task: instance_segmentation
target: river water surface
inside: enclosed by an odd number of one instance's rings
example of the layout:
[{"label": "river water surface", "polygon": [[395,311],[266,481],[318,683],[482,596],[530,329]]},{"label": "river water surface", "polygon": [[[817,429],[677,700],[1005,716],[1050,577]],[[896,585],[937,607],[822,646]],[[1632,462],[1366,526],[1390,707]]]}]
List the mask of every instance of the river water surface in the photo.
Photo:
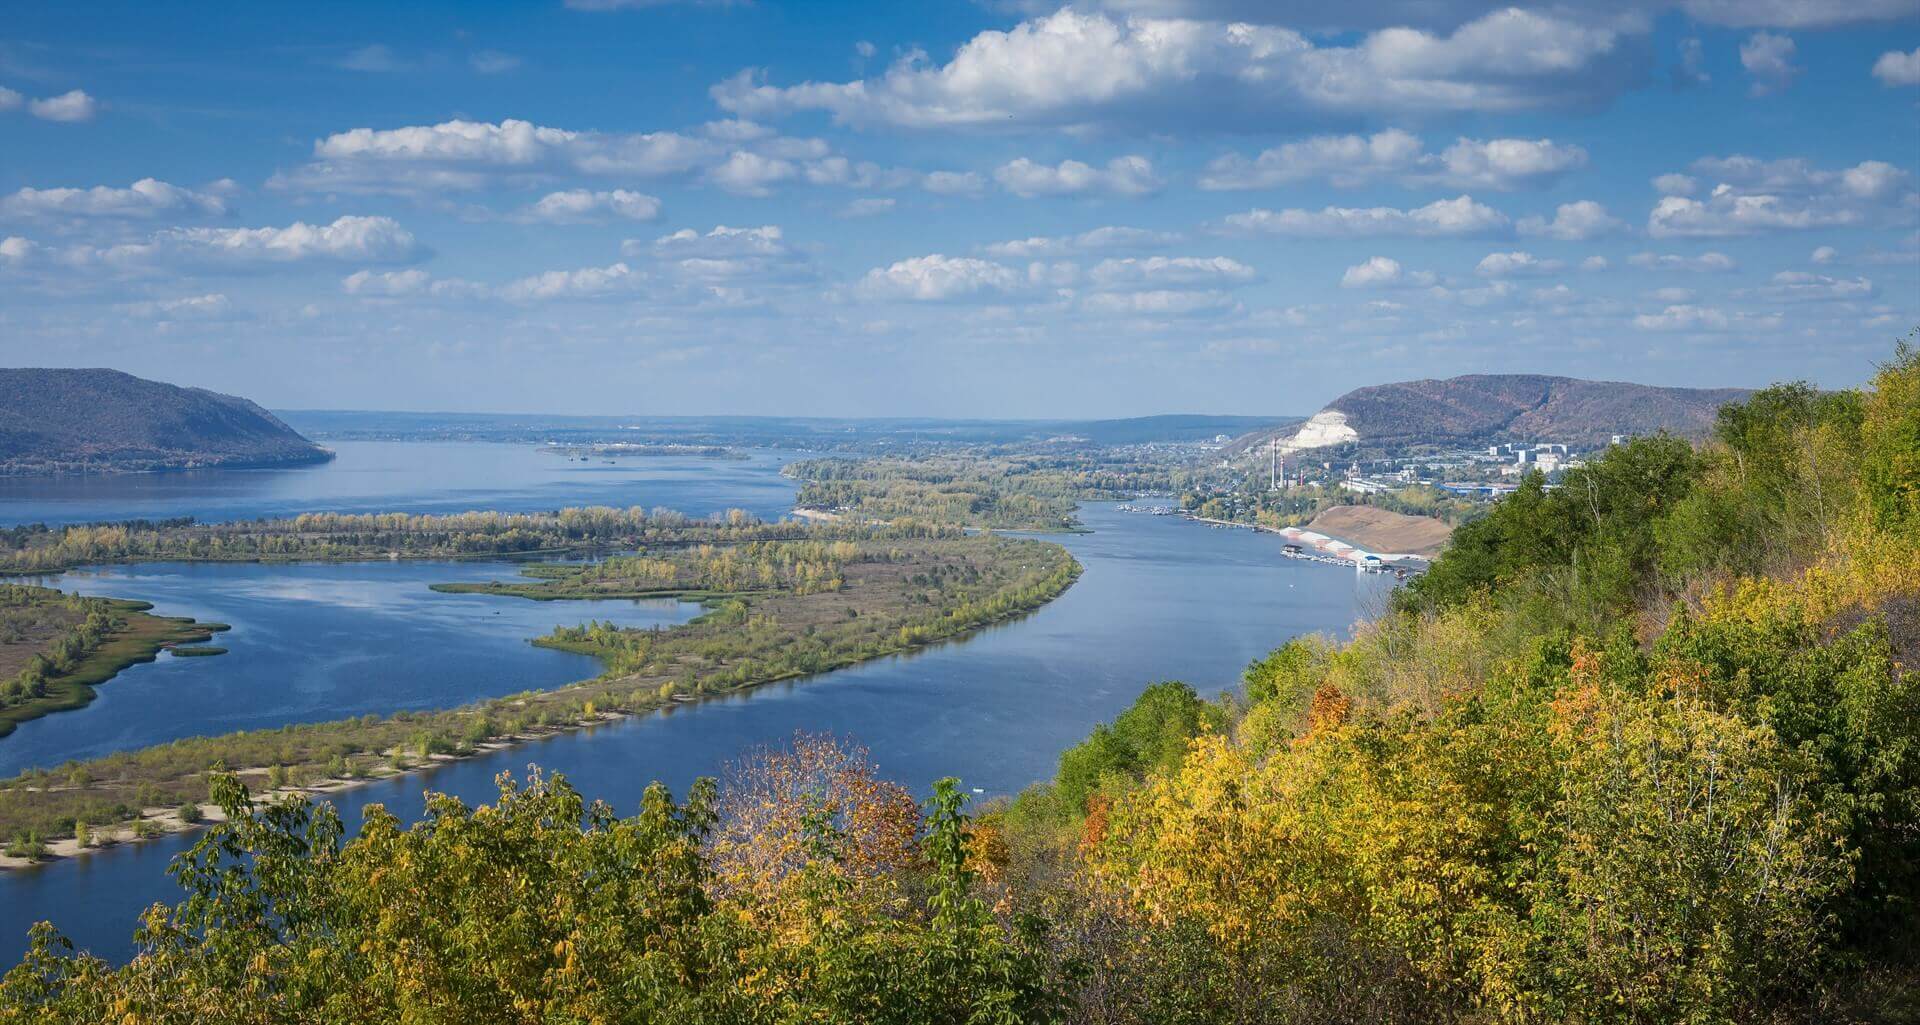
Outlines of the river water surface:
[{"label": "river water surface", "polygon": [[338,457],[329,463],[290,468],[49,477],[0,477],[0,525],[112,521],[192,516],[207,521],[287,516],[309,511],[443,513],[482,510],[520,512],[553,510],[568,505],[665,507],[698,517],[737,507],[769,520],[783,516],[791,506],[796,484],[776,471],[797,454],[755,450],[740,460],[676,455],[572,461],[536,446],[492,443],[330,441]]},{"label": "river water surface", "polygon": [[534,688],[550,688],[594,676],[600,663],[590,656],[534,647],[527,641],[561,626],[599,618],[634,627],[669,626],[699,614],[699,605],[674,601],[533,601],[431,591],[431,582],[513,579],[520,569],[510,562],[341,563],[149,563],[75,571],[40,581],[70,592],[150,600],[158,613],[232,625],[209,643],[229,650],[215,657],[178,657],[162,653],[154,664],[133,666],[97,689],[91,705],[30,720],[0,742],[0,777],[193,736],[411,710],[445,708]]},{"label": "river water surface", "polygon": [[[1316,631],[1343,634],[1384,599],[1385,579],[1281,557],[1281,538],[1242,530],[1207,529],[1170,517],[1124,513],[1102,502],[1080,512],[1091,533],[1053,537],[1074,552],[1086,572],[1064,596],[1022,619],[931,649],[552,739],[333,795],[350,827],[368,803],[382,803],[406,820],[418,816],[427,788],[481,803],[494,794],[493,775],[533,764],[566,774],[583,792],[631,814],[648,782],[662,779],[678,793],[754,745],[782,742],[796,730],[833,731],[867,744],[884,773],[924,793],[933,779],[951,774],[984,794],[1010,793],[1051,774],[1058,753],[1122,710],[1151,681],[1181,678],[1207,694],[1234,685],[1243,666],[1291,636]],[[331,701],[373,703],[405,693],[429,706],[485,683],[431,667],[466,646],[499,652],[565,618],[559,606],[472,595],[473,611],[440,609],[411,589],[434,579],[474,577],[475,566],[383,565],[357,568],[263,566],[129,567],[65,584],[158,601],[161,611],[258,622],[258,653],[244,656],[249,634],[240,629],[221,642],[235,653],[197,661],[210,669],[231,658],[235,681],[196,677],[196,659],[138,667],[106,685],[91,708],[40,720],[74,717],[67,744],[95,742],[79,720],[98,710],[103,732],[131,729],[144,707],[179,730],[202,714],[255,723],[311,717]],[[0,875],[0,963],[17,960],[31,922],[50,918],[80,945],[112,959],[129,955],[134,916],[149,903],[179,899],[163,869],[193,838],[173,837]],[[397,648],[357,661],[350,650],[294,643],[286,635],[337,611],[338,601],[314,609],[260,593],[300,592],[309,571],[343,594],[371,593],[382,631],[429,653],[422,663]],[[722,479],[745,478],[744,501],[725,498],[726,483],[701,482],[697,468],[677,468],[678,482],[619,480],[635,497],[613,500],[587,486],[537,507],[601,502],[700,509],[661,495],[673,490],[774,516],[783,510],[752,504],[783,485],[776,456],[760,456],[753,464],[713,463]],[[171,718],[157,709],[241,684],[237,668],[247,656],[283,681],[285,702],[241,702],[245,710],[227,711],[218,695]],[[237,495],[231,512],[215,501],[176,497],[175,509],[207,519],[256,514],[263,500]],[[369,453],[389,463],[438,457],[444,447],[388,443]],[[141,675],[177,674],[146,699],[135,697]],[[552,495],[544,485],[508,479],[498,493]],[[397,508],[427,508],[396,492],[381,497]],[[677,616],[680,610],[651,606],[626,615]],[[597,602],[568,616],[608,618]]]}]

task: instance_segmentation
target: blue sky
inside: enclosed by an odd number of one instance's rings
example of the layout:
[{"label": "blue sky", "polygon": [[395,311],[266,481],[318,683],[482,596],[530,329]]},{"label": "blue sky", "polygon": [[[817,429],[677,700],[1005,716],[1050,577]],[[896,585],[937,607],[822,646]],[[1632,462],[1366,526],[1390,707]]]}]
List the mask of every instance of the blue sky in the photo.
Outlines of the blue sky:
[{"label": "blue sky", "polygon": [[1755,385],[1786,378],[1858,384],[1920,320],[1920,0],[1584,0],[1516,8],[1465,0],[1327,4],[1278,0],[836,3],[560,0],[539,4],[12,4],[0,26],[0,363],[100,366],[245,394],[273,407],[851,415],[1116,416],[1163,412],[1306,413],[1354,385],[1469,372],[1527,371],[1693,385]]}]

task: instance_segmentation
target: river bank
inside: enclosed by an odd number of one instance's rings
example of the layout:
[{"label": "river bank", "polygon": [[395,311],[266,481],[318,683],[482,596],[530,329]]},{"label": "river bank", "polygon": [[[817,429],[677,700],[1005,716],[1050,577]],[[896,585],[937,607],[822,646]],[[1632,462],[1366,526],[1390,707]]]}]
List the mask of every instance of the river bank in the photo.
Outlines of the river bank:
[{"label": "river bank", "polygon": [[[144,600],[70,597],[49,588],[14,588],[8,593],[22,596],[20,606],[9,607],[9,611],[26,611],[35,604],[49,611],[65,611],[74,604],[72,632],[84,629],[86,616],[96,613],[110,618],[116,626],[76,657],[69,668],[43,677],[38,685],[42,694],[0,706],[0,739],[9,736],[22,724],[58,712],[81,708],[94,701],[98,687],[131,666],[153,662],[162,652],[180,645],[203,645],[230,627],[223,623],[197,622],[192,617],[171,617],[152,614],[153,604]],[[0,644],[0,662],[6,667],[0,677],[15,678],[44,648],[63,639],[58,636],[37,644],[23,637],[20,642]],[[206,656],[225,653],[222,648],[179,648],[184,653]]]},{"label": "river bank", "polygon": [[[134,841],[135,822],[149,822],[164,835],[166,818],[152,810],[204,798],[206,765],[307,785],[403,771],[440,756],[475,754],[605,722],[608,715],[637,715],[801,678],[945,642],[1028,613],[1061,594],[1077,579],[1081,568],[1063,549],[1036,541],[986,537],[936,539],[884,538],[874,543],[886,556],[861,563],[848,590],[735,597],[714,613],[667,631],[562,630],[542,643],[598,657],[615,671],[567,686],[438,711],[297,725],[220,737],[186,738],[161,747],[118,753],[51,772],[38,770],[0,784],[0,838],[48,843],[50,852],[82,853],[77,845],[52,847],[83,819],[102,836]],[[782,623],[777,634],[749,622],[749,608],[762,624]],[[929,584],[944,600],[921,593]],[[731,646],[713,647],[723,634]],[[977,582],[949,586],[941,580]]]}]

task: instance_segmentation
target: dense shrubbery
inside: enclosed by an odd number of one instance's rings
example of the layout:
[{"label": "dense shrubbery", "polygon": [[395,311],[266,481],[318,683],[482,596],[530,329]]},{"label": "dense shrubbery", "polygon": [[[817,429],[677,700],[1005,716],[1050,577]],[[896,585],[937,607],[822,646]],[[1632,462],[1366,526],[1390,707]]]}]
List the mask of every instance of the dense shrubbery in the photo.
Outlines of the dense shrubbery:
[{"label": "dense shrubbery", "polygon": [[[442,798],[411,831],[381,817],[347,844],[331,816],[295,806],[250,815],[228,788],[238,825],[217,828],[177,869],[191,896],[143,925],[144,955],[123,969],[69,956],[49,933],[0,988],[0,1013],[21,1021],[564,1021],[1595,1022],[1896,1021],[1920,1015],[1920,681],[1908,669],[1920,644],[1920,359],[1905,350],[1865,395],[1833,398],[1780,388],[1722,416],[1722,434],[1702,451],[1660,438],[1621,448],[1553,492],[1533,486],[1475,527],[1395,609],[1347,643],[1295,640],[1249,668],[1245,693],[1207,702],[1180,684],[1156,684],[1126,713],[1062,757],[1059,777],[969,824],[943,783],[925,820],[843,753],[805,744],[679,806],[656,789],[637,817],[619,820],[540,779],[477,812]],[[1761,545],[1770,531],[1789,532],[1797,544]]]},{"label": "dense shrubbery", "polygon": [[[1007,928],[980,895],[978,843],[951,780],[941,783],[923,817],[911,801],[888,800],[865,760],[834,745],[803,740],[797,752],[767,753],[750,762],[745,776],[786,783],[775,792],[746,788],[723,801],[709,781],[678,803],[656,784],[630,819],[586,802],[561,779],[502,780],[499,800],[477,810],[440,796],[411,830],[375,809],[350,842],[330,808],[297,803],[256,807],[232,777],[218,779],[215,792],[227,817],[173,866],[189,897],[171,912],[153,911],[140,928],[141,956],[124,969],[73,956],[48,930],[38,933],[26,960],[0,983],[0,1020],[39,1023],[120,1021],[217,1023],[417,1021],[450,1022],[1032,1022],[1056,1013],[1039,951],[1024,930]],[[776,795],[808,809],[799,816],[754,816],[759,797]],[[743,852],[790,851],[790,858],[743,860]]]},{"label": "dense shrubbery", "polygon": [[[1920,426],[1920,360],[1905,350],[1868,393],[1819,396],[1797,385],[1773,389],[1723,413],[1715,441],[1701,450],[1664,438],[1624,445],[1551,492],[1534,483],[1461,532],[1430,574],[1402,592],[1398,608],[1344,645],[1298,639],[1248,668],[1244,697],[1223,698],[1208,715],[1170,715],[1164,685],[1062,760],[1058,779],[1023,796],[994,819],[1007,827],[1019,899],[1053,911],[1058,961],[1091,967],[1073,986],[1083,1021],[1576,1021],[1901,1020],[1919,1013],[1911,954],[1920,933],[1920,684],[1907,669],[1920,640],[1920,531],[1912,514],[1920,467],[1909,441]],[[1142,772],[1113,737],[1129,717],[1193,738],[1182,759]]]}]

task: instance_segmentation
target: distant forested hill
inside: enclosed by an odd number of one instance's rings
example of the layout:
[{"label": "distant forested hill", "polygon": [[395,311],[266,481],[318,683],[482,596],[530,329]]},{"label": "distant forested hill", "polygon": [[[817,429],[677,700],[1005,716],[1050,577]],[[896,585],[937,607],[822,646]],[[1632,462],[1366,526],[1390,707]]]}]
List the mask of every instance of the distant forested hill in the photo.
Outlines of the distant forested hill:
[{"label": "distant forested hill", "polygon": [[260,466],[324,461],[332,456],[251,401],[198,388],[182,388],[107,369],[0,369],[0,474],[96,471],[128,471],[217,466]]},{"label": "distant forested hill", "polygon": [[1471,375],[1439,380],[1421,380],[1356,389],[1328,405],[1346,414],[1350,425],[1367,440],[1537,440],[1583,445],[1605,443],[1611,434],[1649,434],[1663,431],[1691,437],[1705,437],[1721,404],[1746,398],[1748,390],[1673,388],[1538,375]]},{"label": "distant forested hill", "polygon": [[[1344,444],[1391,448],[1412,444],[1475,444],[1505,441],[1556,442],[1584,449],[1604,445],[1614,434],[1647,435],[1663,432],[1691,438],[1705,437],[1720,406],[1749,396],[1749,390],[1677,388],[1541,375],[1469,375],[1451,378],[1419,380],[1364,387],[1338,397],[1300,428],[1277,432],[1284,446],[1296,450]],[[1236,451],[1261,447],[1276,432],[1264,432],[1238,440]]]}]

